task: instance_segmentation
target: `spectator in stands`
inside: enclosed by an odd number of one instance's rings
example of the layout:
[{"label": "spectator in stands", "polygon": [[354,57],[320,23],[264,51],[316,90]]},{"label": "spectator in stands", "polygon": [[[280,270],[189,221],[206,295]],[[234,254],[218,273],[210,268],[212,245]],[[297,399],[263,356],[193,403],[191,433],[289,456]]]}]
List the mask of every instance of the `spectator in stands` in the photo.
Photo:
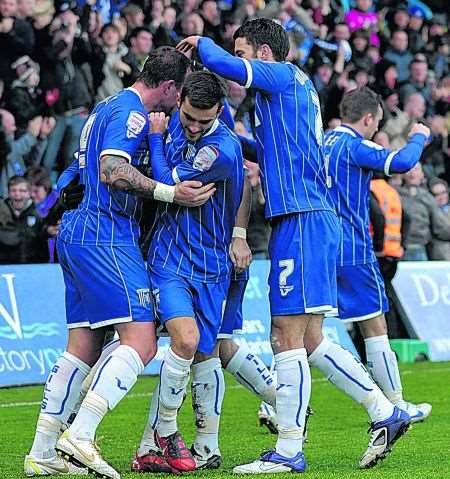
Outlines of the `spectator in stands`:
[{"label": "spectator in stands", "polygon": [[447,34],[447,36],[441,36],[436,38],[434,42],[432,58],[431,59],[431,65],[434,72],[437,80],[439,80],[450,73],[450,38]]},{"label": "spectator in stands", "polygon": [[349,41],[350,40],[351,34],[350,30],[347,24],[343,22],[339,22],[341,23],[336,23],[331,40],[336,42],[337,43],[338,43],[345,40],[345,41]]},{"label": "spectator in stands", "polygon": [[30,24],[26,21],[17,17],[18,13],[17,0],[0,0],[0,44],[1,48],[0,63],[0,76],[4,81],[6,85],[10,84],[14,78],[14,74],[11,68],[11,64],[15,62],[20,57],[24,55],[31,55],[35,41],[33,30]]},{"label": "spectator in stands", "polygon": [[393,19],[393,23],[391,26],[391,31],[401,30],[406,31],[409,25],[409,21],[410,19],[407,6],[406,4],[401,4],[396,6],[394,12]]},{"label": "spectator in stands", "polygon": [[220,12],[218,8],[217,2],[213,0],[202,0],[200,7],[200,15],[202,16],[204,23],[204,35],[209,37],[213,39],[216,43],[221,44],[222,42],[221,23]]},{"label": "spectator in stands", "polygon": [[364,30],[356,30],[352,35],[350,40],[352,51],[352,65],[358,65],[362,61],[364,62],[367,58],[367,52],[369,44],[369,37],[368,33]]},{"label": "spectator in stands", "polygon": [[33,200],[36,210],[41,218],[45,218],[58,199],[59,196],[56,190],[53,190],[49,174],[45,168],[40,166],[36,167],[33,167],[27,170],[26,177],[31,186],[31,197]]},{"label": "spectator in stands", "polygon": [[[389,302],[389,311],[386,315],[389,333],[393,337],[402,337],[403,329],[399,316],[396,310],[394,301],[395,295],[392,285],[392,281],[397,271],[398,261],[402,258],[404,250],[402,245],[406,244],[410,223],[409,217],[403,211],[400,197],[396,189],[387,182],[383,173],[375,172],[370,186],[371,194],[371,221],[374,233],[373,237],[374,249],[380,266],[380,270],[385,283],[386,292]],[[379,239],[379,244],[376,249],[376,238],[377,228],[372,218],[375,207],[378,207],[379,214],[381,214],[380,226],[378,227]]]},{"label": "spectator in stands", "polygon": [[384,55],[384,59],[395,63],[397,67],[398,77],[398,82],[402,83],[408,80],[410,74],[409,70],[409,66],[413,58],[413,56],[408,49],[408,37],[406,31],[398,30],[392,34],[391,46],[386,51]]},{"label": "spectator in stands", "polygon": [[5,198],[8,191],[7,187],[9,179],[14,176],[24,176],[27,166],[39,164],[46,146],[46,137],[54,126],[54,119],[47,119],[43,125],[43,118],[39,116],[31,120],[28,124],[27,132],[16,140],[14,137],[16,130],[15,118],[8,110],[0,110],[0,116],[10,151],[3,164],[0,173],[0,197]]},{"label": "spectator in stands", "polygon": [[35,0],[17,0],[17,12],[16,17],[28,21],[29,23],[33,20],[32,19],[35,9],[36,4]]},{"label": "spectator in stands", "polygon": [[394,90],[398,87],[397,81],[398,77],[398,73],[396,64],[389,60],[383,59],[376,64],[375,69],[375,82],[374,86],[377,92],[379,92],[385,89]]},{"label": "spectator in stands", "polygon": [[432,178],[429,183],[429,188],[431,192],[434,197],[437,204],[443,213],[447,215],[450,213],[450,207],[449,190],[448,183],[444,180],[440,178]]},{"label": "spectator in stands", "polygon": [[182,9],[182,14],[188,14],[198,10],[199,4],[200,4],[200,0],[186,0],[182,2],[182,6],[183,10]]},{"label": "spectator in stands", "polygon": [[176,32],[175,27],[177,15],[175,8],[171,7],[168,7],[163,10],[161,20],[158,27],[154,30],[153,35],[155,47],[164,46],[176,46],[180,38]]},{"label": "spectator in stands", "polygon": [[29,182],[23,177],[15,176],[8,181],[8,197],[4,200],[0,200],[0,263],[3,264],[43,263],[48,262],[49,257],[46,243],[47,237],[44,223],[39,216],[31,198],[31,190]]},{"label": "spectator in stands", "polygon": [[431,141],[424,151],[422,159],[425,175],[429,178],[440,177],[444,177],[446,173],[446,168],[450,159],[450,154],[448,140],[449,131],[444,117],[436,115],[428,119],[431,131]]},{"label": "spectator in stands", "polygon": [[328,57],[322,55],[315,64],[316,69],[312,76],[313,82],[319,94],[323,122],[326,127],[332,118],[338,116],[337,106],[339,103],[338,98],[342,97],[341,85],[347,78],[342,75],[344,71],[345,59],[344,49],[339,47],[334,65]]},{"label": "spectator in stands", "polygon": [[27,169],[26,176],[31,185],[31,195],[36,209],[39,215],[44,221],[45,229],[48,235],[47,246],[49,253],[49,261],[53,263],[56,257],[56,236],[58,232],[61,218],[61,206],[57,205],[59,197],[58,193],[52,186],[49,174],[43,166]]},{"label": "spectator in stands", "polygon": [[28,56],[23,56],[14,62],[12,66],[16,74],[16,78],[12,83],[10,88],[5,96],[5,109],[9,110],[15,117],[17,128],[19,135],[24,133],[30,120],[35,117],[40,115],[42,116],[48,113],[48,110],[43,93],[38,87],[40,80],[39,65]]},{"label": "spectator in stands", "polygon": [[356,8],[350,10],[345,17],[345,21],[349,27],[351,32],[362,29],[366,30],[370,35],[370,43],[374,45],[379,45],[380,43],[377,33],[377,29],[378,20],[377,13],[372,10],[372,0],[356,0]]},{"label": "spectator in stands", "polygon": [[417,5],[409,7],[409,12],[410,16],[408,32],[408,40],[409,50],[414,54],[421,52],[425,50],[426,43],[424,39],[424,35],[423,31],[425,15],[424,9]]},{"label": "spectator in stands", "polygon": [[122,8],[121,13],[122,17],[124,17],[127,23],[129,32],[136,28],[143,27],[145,18],[144,13],[141,7],[134,3],[129,3]]},{"label": "spectator in stands", "polygon": [[397,188],[401,197],[403,209],[410,219],[410,226],[406,248],[403,260],[412,261],[425,261],[430,259],[428,251],[431,245],[433,240],[437,240],[450,241],[450,218],[447,218],[439,209],[432,195],[424,185],[424,176],[421,164],[419,162],[414,168],[404,175],[404,186]]},{"label": "spectator in stands", "polygon": [[203,36],[204,34],[204,23],[202,19],[199,14],[195,13],[189,13],[183,17],[181,24],[181,33],[183,37],[187,37],[192,35],[196,35]]},{"label": "spectator in stands", "polygon": [[409,130],[411,125],[424,117],[426,109],[425,101],[423,97],[420,93],[413,93],[406,101],[404,111],[397,111],[396,117],[388,120],[382,130],[388,134],[393,149],[398,149],[402,147],[406,144]]},{"label": "spectator in stands", "polygon": [[48,146],[42,163],[52,174],[52,180],[56,177],[57,160],[60,159],[59,169],[62,169],[72,161],[74,152],[78,149],[78,142],[82,127],[94,99],[94,95],[91,69],[89,63],[91,56],[91,48],[87,39],[80,31],[79,18],[73,10],[67,9],[68,4],[64,3],[59,7],[64,9],[58,12],[47,31],[47,40],[42,39],[43,44],[39,49],[40,54],[41,74],[43,88],[46,92],[47,101],[52,107],[55,113],[56,126],[49,138]]},{"label": "spectator in stands", "polygon": [[93,83],[96,94],[96,103],[108,97],[117,93],[122,89],[131,85],[135,80],[139,72],[138,67],[125,44],[121,42],[119,30],[116,25],[111,23],[105,25],[102,29],[100,36],[101,44],[94,46],[91,66],[93,77]]},{"label": "spectator in stands", "polygon": [[[429,188],[442,214],[450,221],[450,204],[448,183],[444,180],[440,178],[432,178],[429,183]],[[442,241],[438,239],[433,239],[431,245],[429,255],[430,253],[430,259],[435,260],[439,260],[450,261],[450,241]]]},{"label": "spectator in stands", "polygon": [[137,75],[141,71],[146,59],[153,47],[153,37],[151,31],[146,27],[140,27],[133,30],[130,34],[129,40],[130,46],[130,53],[127,59],[127,63],[129,63],[133,70],[132,76]]},{"label": "spectator in stands", "polygon": [[[48,38],[48,32],[47,30],[50,25],[52,21],[54,16],[55,10],[52,0],[42,0],[35,5],[33,14],[32,23],[32,27],[34,32],[35,40],[35,51],[37,46],[42,46],[42,38]],[[34,52],[32,56],[35,57],[35,52]]]},{"label": "spectator in stands", "polygon": [[427,81],[428,75],[428,66],[426,58],[424,54],[416,54],[414,57],[410,65],[410,76],[408,80],[400,89],[400,100],[402,104],[412,93],[420,93],[425,100],[427,107],[430,107],[432,102],[432,91]]}]

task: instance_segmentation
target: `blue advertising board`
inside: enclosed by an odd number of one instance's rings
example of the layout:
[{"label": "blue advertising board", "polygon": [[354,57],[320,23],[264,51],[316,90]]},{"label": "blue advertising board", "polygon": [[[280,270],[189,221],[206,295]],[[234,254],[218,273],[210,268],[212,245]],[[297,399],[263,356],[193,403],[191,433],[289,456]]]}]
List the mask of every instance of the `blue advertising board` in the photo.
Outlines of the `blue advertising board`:
[{"label": "blue advertising board", "polygon": [[398,299],[406,315],[406,319],[409,324],[409,330],[415,334],[417,338],[428,343],[431,361],[450,361],[450,262],[435,262],[403,262],[399,263],[398,271],[392,283]]},{"label": "blue advertising board", "polygon": [[[39,383],[45,382],[48,373],[57,358],[65,348],[67,337],[65,321],[64,286],[60,265],[15,265],[13,266],[0,266],[0,386]],[[260,356],[266,364],[271,364],[272,354],[269,340],[270,322],[267,288],[268,261],[254,261],[251,266],[251,273],[244,300],[244,334],[237,337],[235,341],[246,343],[250,351]],[[355,354],[357,354],[344,326],[337,319],[329,318],[325,320],[324,333],[332,340],[340,343]],[[169,344],[167,338],[161,338],[157,356],[146,368],[146,374],[158,374],[161,361]]]},{"label": "blue advertising board", "polygon": [[56,360],[65,348],[67,336],[65,320],[64,289],[62,274],[59,265],[12,265],[0,267],[0,386],[19,384],[41,383],[45,381],[49,371]]}]

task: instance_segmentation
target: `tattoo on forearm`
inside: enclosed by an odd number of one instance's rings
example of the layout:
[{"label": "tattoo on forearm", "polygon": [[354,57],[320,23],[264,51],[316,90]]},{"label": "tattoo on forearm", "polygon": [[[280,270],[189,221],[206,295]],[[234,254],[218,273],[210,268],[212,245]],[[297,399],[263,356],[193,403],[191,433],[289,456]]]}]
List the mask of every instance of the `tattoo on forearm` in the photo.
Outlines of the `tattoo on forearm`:
[{"label": "tattoo on forearm", "polygon": [[101,158],[101,181],[116,189],[126,191],[143,197],[152,198],[156,183],[155,181],[145,176],[134,167],[128,163],[126,159],[121,157],[111,155],[107,155]]}]

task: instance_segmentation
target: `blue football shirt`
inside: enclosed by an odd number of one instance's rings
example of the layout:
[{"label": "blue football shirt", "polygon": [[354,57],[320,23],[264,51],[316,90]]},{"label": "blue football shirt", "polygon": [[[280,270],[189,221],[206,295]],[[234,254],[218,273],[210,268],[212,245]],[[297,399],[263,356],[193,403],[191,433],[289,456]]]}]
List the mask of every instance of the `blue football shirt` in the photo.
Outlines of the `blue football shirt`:
[{"label": "blue football shirt", "polygon": [[161,135],[150,135],[152,173],[155,179],[167,184],[174,184],[180,181],[197,180],[204,184],[215,182],[216,192],[203,206],[190,208],[169,204],[159,204],[154,232],[148,255],[148,261],[152,268],[166,268],[181,276],[206,282],[217,282],[228,278],[232,268],[229,256],[229,246],[238,208],[241,200],[243,185],[243,161],[240,143],[235,134],[222,122],[217,120],[208,132],[195,142],[188,141],[185,136],[179,118],[179,112],[171,119],[164,146]]},{"label": "blue football shirt", "polygon": [[84,199],[77,209],[66,212],[63,217],[60,234],[60,238],[66,242],[86,245],[90,244],[101,245],[138,245],[142,200],[136,196],[113,188],[100,181],[100,158],[105,155],[114,155],[123,157],[135,166],[148,161],[148,117],[139,94],[136,90],[129,88],[97,104],[85,123],[80,136],[78,154],[78,163],[81,183],[85,185]]},{"label": "blue football shirt", "polygon": [[266,200],[265,213],[268,218],[292,213],[319,210],[333,210],[328,190],[326,166],[322,149],[323,141],[323,131],[319,98],[311,80],[304,72],[292,64],[279,62],[275,63],[237,58],[230,55],[207,38],[201,38],[198,51],[202,62],[209,69],[227,78],[238,82],[248,88],[256,89],[255,121],[257,158],[261,171],[262,183]]},{"label": "blue football shirt", "polygon": [[424,135],[418,134],[413,136],[404,148],[398,151],[390,151],[369,140],[364,139],[360,133],[348,126],[342,125],[329,132],[325,136],[324,150],[332,185],[331,192],[337,211],[342,230],[342,240],[337,262],[340,266],[362,264],[376,261],[369,229],[369,202],[370,182],[374,171],[381,171],[388,175],[394,172],[404,172],[411,168],[419,161],[425,139]]}]

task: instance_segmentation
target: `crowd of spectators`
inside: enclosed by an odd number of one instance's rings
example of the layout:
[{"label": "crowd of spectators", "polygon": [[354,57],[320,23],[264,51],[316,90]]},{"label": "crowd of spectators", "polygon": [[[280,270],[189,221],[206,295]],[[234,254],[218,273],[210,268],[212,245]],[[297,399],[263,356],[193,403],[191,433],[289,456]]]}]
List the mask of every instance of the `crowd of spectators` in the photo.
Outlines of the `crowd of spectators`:
[{"label": "crowd of spectators", "polygon": [[[58,231],[57,219],[47,217],[58,197],[52,186],[61,172],[72,160],[83,123],[94,104],[134,82],[149,52],[160,45],[176,45],[181,39],[193,34],[209,36],[229,51],[233,50],[233,32],[247,19],[266,17],[280,22],[288,30],[291,46],[289,60],[309,72],[319,93],[325,130],[340,124],[338,105],[344,93],[356,87],[368,85],[381,95],[384,105],[384,119],[375,141],[394,150],[405,144],[410,125],[418,120],[426,123],[433,131],[419,166],[403,177],[397,175],[388,181],[399,191],[410,225],[404,241],[405,259],[450,259],[450,226],[448,184],[450,180],[450,40],[448,25],[450,15],[448,0],[399,1],[373,0],[132,0],[0,0],[0,198],[0,262],[44,262],[53,259],[52,239]],[[256,257],[266,257],[269,225],[264,222],[264,202],[257,165],[249,165],[253,202],[249,240]],[[252,93],[230,81],[229,99],[239,134],[252,135]]]}]

